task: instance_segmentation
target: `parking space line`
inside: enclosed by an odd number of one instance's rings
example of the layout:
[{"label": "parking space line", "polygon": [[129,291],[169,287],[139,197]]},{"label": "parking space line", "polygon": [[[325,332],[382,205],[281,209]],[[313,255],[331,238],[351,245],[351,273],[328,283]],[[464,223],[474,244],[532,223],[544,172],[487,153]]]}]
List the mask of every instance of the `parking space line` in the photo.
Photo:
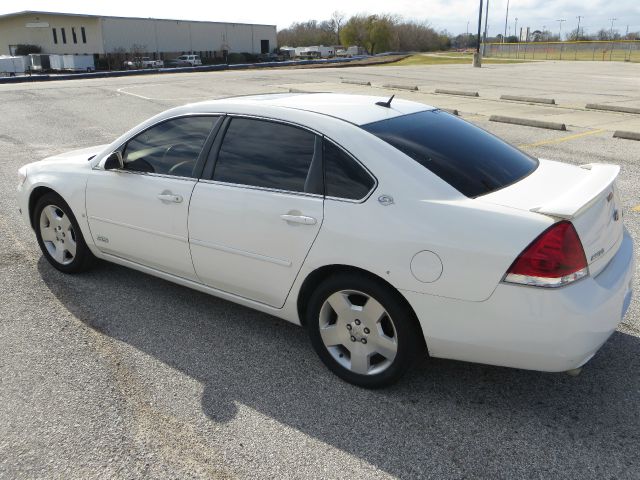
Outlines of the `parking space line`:
[{"label": "parking space line", "polygon": [[635,205],[637,206],[632,207],[632,210],[636,212],[640,212],[640,205]]},{"label": "parking space line", "polygon": [[553,139],[545,140],[538,142],[527,144],[519,145],[520,148],[527,148],[541,146],[543,145],[560,143],[584,137],[601,133],[607,131],[603,129],[598,129],[594,130],[572,135],[562,137]]},{"label": "parking space line", "polygon": [[123,88],[119,88],[116,90],[117,92],[133,96],[141,98],[147,100],[152,100],[152,98],[137,94],[130,92],[125,91],[124,86]]}]

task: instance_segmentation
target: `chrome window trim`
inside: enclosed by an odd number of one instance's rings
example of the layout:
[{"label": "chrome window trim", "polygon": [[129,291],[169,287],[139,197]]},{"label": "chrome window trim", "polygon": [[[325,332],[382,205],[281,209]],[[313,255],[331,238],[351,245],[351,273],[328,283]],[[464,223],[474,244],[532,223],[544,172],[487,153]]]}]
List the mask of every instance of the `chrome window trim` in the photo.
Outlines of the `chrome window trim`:
[{"label": "chrome window trim", "polygon": [[270,188],[271,187],[263,187],[250,185],[240,184],[225,182],[214,180],[202,179],[202,178],[197,181],[200,183],[215,185],[225,186],[243,189],[264,191],[265,192],[284,194],[301,196],[315,198],[325,198],[324,195],[294,191]]}]

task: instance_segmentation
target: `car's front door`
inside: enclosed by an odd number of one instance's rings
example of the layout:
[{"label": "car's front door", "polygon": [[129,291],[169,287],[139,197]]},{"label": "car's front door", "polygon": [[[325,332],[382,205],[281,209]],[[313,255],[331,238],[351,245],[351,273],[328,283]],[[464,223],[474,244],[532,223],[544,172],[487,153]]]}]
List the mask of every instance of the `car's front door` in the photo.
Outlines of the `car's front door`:
[{"label": "car's front door", "polygon": [[97,247],[103,252],[188,279],[196,280],[188,243],[188,217],[189,203],[203,160],[201,152],[220,116],[189,116],[167,120],[148,129],[134,137],[121,147],[125,168],[110,170],[97,168],[92,171],[87,184],[86,195],[86,207],[92,236]]},{"label": "car's front door", "polygon": [[215,168],[209,180],[202,179],[195,187],[192,197],[189,216],[189,236],[192,256],[196,272],[202,282],[215,288],[276,307],[281,307],[319,231],[323,218],[323,195],[321,157],[321,140],[314,133],[291,125],[251,118],[236,117],[229,120],[223,140],[218,139],[211,152],[210,162],[215,161]]}]

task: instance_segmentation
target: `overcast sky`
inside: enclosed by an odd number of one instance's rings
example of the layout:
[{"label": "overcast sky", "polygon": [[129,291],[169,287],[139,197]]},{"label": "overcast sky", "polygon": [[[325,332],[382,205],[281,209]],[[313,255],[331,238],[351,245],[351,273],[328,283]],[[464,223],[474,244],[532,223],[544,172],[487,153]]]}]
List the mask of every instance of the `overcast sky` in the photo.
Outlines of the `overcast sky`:
[{"label": "overcast sky", "polygon": [[[192,0],[183,0],[178,2],[106,0],[55,0],[23,0],[19,2],[1,2],[0,14],[23,10],[57,11],[61,12],[106,15],[274,24],[280,29],[285,28],[293,22],[311,19],[323,20],[328,18],[335,9],[344,12],[347,16],[357,13],[389,13],[398,14],[408,19],[427,20],[437,30],[445,29],[453,33],[466,33],[468,21],[470,31],[477,30],[479,0],[397,0],[393,3],[388,0],[310,1],[299,0],[259,1],[234,0],[209,2]],[[581,23],[587,33],[593,33],[602,28],[611,28],[611,18],[616,18],[614,28],[624,35],[628,24],[630,31],[640,31],[640,0],[510,0],[509,25],[513,33],[517,16],[519,27],[529,26],[534,30],[545,26],[554,32],[558,31],[559,19],[567,20],[562,25],[563,33],[576,28],[578,15],[584,16]],[[489,25],[489,35],[493,36],[504,31],[507,0],[490,0]]]}]

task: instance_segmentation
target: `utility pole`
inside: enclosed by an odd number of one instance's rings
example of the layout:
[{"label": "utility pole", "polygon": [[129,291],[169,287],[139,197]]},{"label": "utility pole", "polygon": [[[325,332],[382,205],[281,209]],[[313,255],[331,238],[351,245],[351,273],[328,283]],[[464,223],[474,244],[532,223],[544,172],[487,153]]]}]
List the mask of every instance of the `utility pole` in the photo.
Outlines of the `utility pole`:
[{"label": "utility pole", "polygon": [[559,22],[559,41],[562,41],[561,33],[562,23],[566,21],[566,19],[558,19],[557,22]]},{"label": "utility pole", "polygon": [[610,36],[611,39],[613,39],[613,25],[615,20],[616,22],[617,18],[610,18],[609,20],[611,21]]},{"label": "utility pole", "polygon": [[481,67],[480,44],[481,30],[482,22],[483,0],[480,0],[479,9],[478,24],[477,37],[476,52],[473,59],[473,67]]},{"label": "utility pole", "polygon": [[579,15],[578,17],[577,15],[578,22],[576,38],[576,40],[580,41],[580,24],[581,18],[585,18],[584,17]]},{"label": "utility pole", "polygon": [[509,13],[509,0],[507,0],[506,14],[505,19],[505,26],[504,30],[503,43],[505,42],[505,39],[507,35],[508,15]]},{"label": "utility pole", "polygon": [[484,31],[483,46],[482,55],[484,56],[485,55],[487,36],[488,20],[489,4],[489,0],[487,0],[486,6],[485,17],[485,26]]}]

